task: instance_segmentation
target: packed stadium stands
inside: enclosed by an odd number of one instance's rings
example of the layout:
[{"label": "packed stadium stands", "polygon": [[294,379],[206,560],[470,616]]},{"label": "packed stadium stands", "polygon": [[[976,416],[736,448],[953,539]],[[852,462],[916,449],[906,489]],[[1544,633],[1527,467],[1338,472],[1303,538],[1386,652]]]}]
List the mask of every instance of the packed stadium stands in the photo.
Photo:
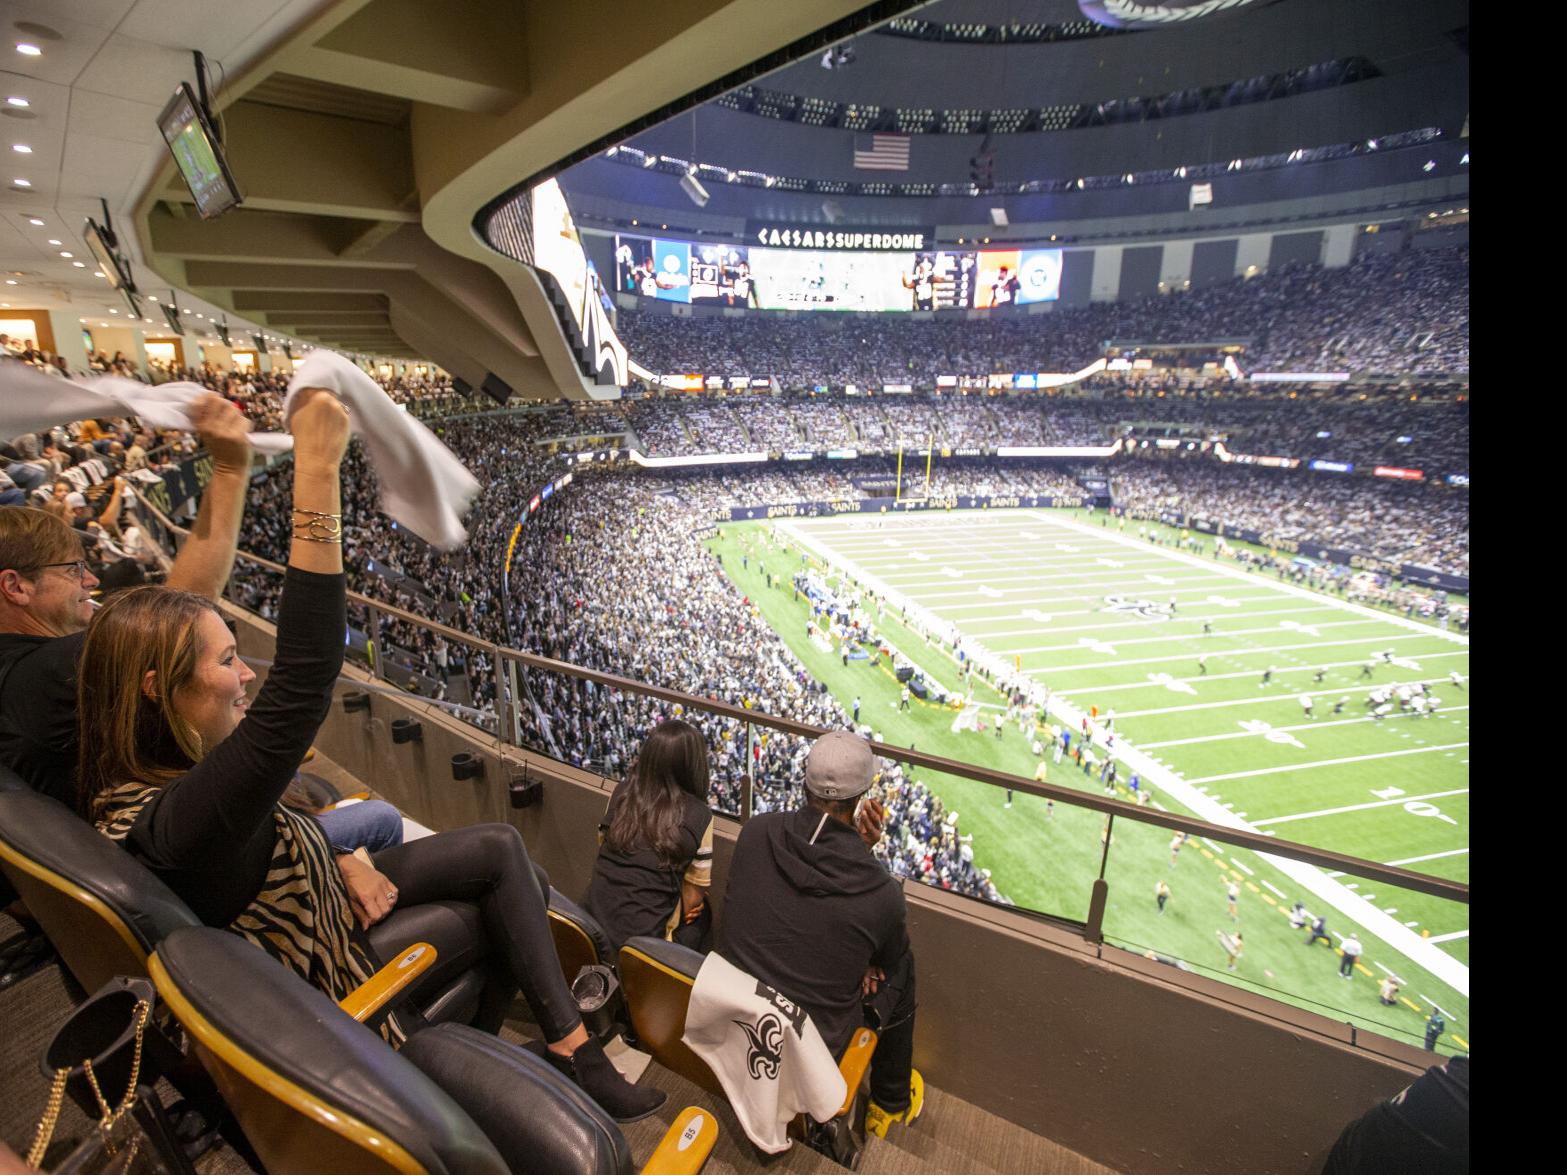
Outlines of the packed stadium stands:
[{"label": "packed stadium stands", "polygon": [[1103,302],[1036,315],[991,313],[982,318],[940,315],[928,321],[909,321],[899,316],[751,313],[743,317],[677,317],[636,310],[622,312],[617,325],[635,359],[654,373],[772,376],[788,390],[912,384],[930,389],[941,376],[985,377],[1000,372],[1075,373],[1103,355],[1106,341],[1174,344],[1248,340],[1241,364],[1249,371],[1419,374],[1468,372],[1468,246],[1387,254],[1364,253],[1345,267],[1293,266],[1204,288],[1176,291],[1129,303]]}]

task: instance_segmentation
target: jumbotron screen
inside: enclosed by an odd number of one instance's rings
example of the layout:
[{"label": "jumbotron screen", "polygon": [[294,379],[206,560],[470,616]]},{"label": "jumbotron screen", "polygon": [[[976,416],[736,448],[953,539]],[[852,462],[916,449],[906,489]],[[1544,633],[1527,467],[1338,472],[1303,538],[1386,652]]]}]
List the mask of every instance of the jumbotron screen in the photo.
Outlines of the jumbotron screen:
[{"label": "jumbotron screen", "polygon": [[895,311],[958,309],[998,309],[1059,298],[1063,251],[1056,249],[978,251],[838,252],[712,244],[617,235],[615,257],[617,291],[681,303],[788,310]]}]

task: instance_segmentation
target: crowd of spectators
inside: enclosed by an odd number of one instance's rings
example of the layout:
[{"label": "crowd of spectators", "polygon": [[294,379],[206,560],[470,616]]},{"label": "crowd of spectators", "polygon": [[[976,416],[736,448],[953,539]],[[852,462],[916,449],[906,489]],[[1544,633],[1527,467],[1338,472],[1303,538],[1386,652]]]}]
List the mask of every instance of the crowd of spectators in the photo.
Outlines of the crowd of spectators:
[{"label": "crowd of spectators", "polygon": [[1208,394],[1207,383],[1189,384],[1166,396],[1164,384],[1111,378],[1088,382],[1072,395],[1029,393],[963,396],[893,395],[876,396],[751,394],[732,397],[667,396],[629,401],[627,414],[642,450],[653,455],[856,447],[885,452],[903,449],[1021,446],[1105,446],[1122,436],[1132,441],[1174,437],[1223,442],[1231,452],[1425,469],[1433,473],[1468,472],[1468,396],[1441,394],[1431,385],[1338,397],[1304,394],[1307,389],[1286,385],[1257,385],[1268,390],[1247,395]]},{"label": "crowd of spectators", "polygon": [[1247,370],[1447,373],[1468,372],[1469,248],[1459,247],[1360,255],[1344,268],[1292,265],[1198,289],[1182,290],[1138,300],[1052,308],[1044,314],[994,314],[976,320],[954,314],[924,320],[896,314],[806,314],[793,317],[760,311],[740,317],[680,317],[628,310],[620,313],[616,327],[635,361],[654,372],[776,378],[785,390],[910,384],[931,390],[940,376],[983,376],[1006,372],[1075,372],[1102,356],[1107,340],[1168,344],[1248,339],[1241,363]]},{"label": "crowd of spectators", "polygon": [[1444,485],[1256,468],[1178,459],[1117,462],[1111,469],[1113,501],[1135,517],[1157,518],[1175,513],[1258,531],[1266,542],[1297,542],[1303,540],[1468,577],[1469,492]]}]

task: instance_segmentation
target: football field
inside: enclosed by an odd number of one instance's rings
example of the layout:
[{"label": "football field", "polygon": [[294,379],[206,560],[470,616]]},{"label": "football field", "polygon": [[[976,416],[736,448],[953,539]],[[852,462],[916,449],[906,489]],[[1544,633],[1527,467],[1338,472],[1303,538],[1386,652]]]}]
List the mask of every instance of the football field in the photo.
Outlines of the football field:
[{"label": "football field", "polygon": [[[1033,777],[1041,760],[1017,720],[999,727],[1007,700],[968,667],[985,666],[993,679],[1020,674],[1050,689],[1049,723],[1076,731],[1095,710],[1093,758],[1102,764],[1111,733],[1119,797],[1132,801],[1131,778],[1166,810],[1468,882],[1468,636],[1246,570],[1201,535],[1202,552],[1177,548],[1171,528],[1153,526],[1159,544],[1138,536],[1142,525],[1083,511],[997,510],[844,516],[727,526],[714,544],[730,574],[811,671],[884,740]],[[1110,941],[1417,1043],[1434,1008],[1447,1020],[1441,1051],[1468,1049],[1468,907],[1212,842],[1193,841],[1174,853],[1164,831],[1121,819],[1114,826],[1106,872],[1111,894],[1105,924]],[[964,779],[920,775],[950,808],[1003,895],[1022,906],[1081,919],[1102,852],[1103,817],[988,788]],[[849,661],[826,638],[805,636],[810,605],[788,583],[803,561],[841,588],[857,584],[878,635],[964,705],[898,707],[898,685],[885,659]],[[1394,704],[1380,719],[1366,702],[1370,689],[1423,682],[1434,700],[1424,715]],[[1052,783],[1103,791],[1100,776],[1046,750],[1043,758]],[[1296,900],[1326,919],[1331,945],[1310,945],[1288,916]],[[1366,949],[1343,977],[1338,944],[1353,931]],[[1404,981],[1392,1007],[1378,1000],[1384,974]],[[1239,933],[1244,941],[1232,972],[1220,937]],[[1153,897],[1162,881],[1171,893],[1163,911]]]}]

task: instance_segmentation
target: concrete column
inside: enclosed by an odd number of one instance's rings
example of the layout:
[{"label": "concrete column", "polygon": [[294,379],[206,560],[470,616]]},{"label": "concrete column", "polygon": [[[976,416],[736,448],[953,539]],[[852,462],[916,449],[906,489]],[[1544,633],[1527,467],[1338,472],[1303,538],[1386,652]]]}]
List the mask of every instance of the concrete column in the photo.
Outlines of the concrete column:
[{"label": "concrete column", "polygon": [[1236,276],[1254,276],[1260,273],[1266,272],[1271,250],[1272,234],[1242,234],[1238,239],[1236,259]]},{"label": "concrete column", "polygon": [[1120,289],[1123,247],[1119,246],[1099,246],[1094,249],[1093,273],[1090,297],[1092,301],[1115,301],[1119,298]]},{"label": "concrete column", "polygon": [[1191,278],[1192,264],[1195,241],[1188,239],[1165,242],[1160,271],[1160,280],[1163,284],[1163,292],[1177,292],[1183,289]]},{"label": "concrete column", "polygon": [[88,355],[82,336],[83,324],[79,321],[80,315],[72,310],[61,311],[50,310],[49,317],[55,340],[55,352],[63,356],[73,373],[88,371]]},{"label": "concrete column", "polygon": [[145,374],[147,370],[146,331],[138,328],[132,332],[132,342],[133,352],[131,357],[138,371]]},{"label": "concrete column", "polygon": [[1325,266],[1331,268],[1342,267],[1348,264],[1353,257],[1355,242],[1359,231],[1357,225],[1332,225],[1325,230],[1322,261]]}]

